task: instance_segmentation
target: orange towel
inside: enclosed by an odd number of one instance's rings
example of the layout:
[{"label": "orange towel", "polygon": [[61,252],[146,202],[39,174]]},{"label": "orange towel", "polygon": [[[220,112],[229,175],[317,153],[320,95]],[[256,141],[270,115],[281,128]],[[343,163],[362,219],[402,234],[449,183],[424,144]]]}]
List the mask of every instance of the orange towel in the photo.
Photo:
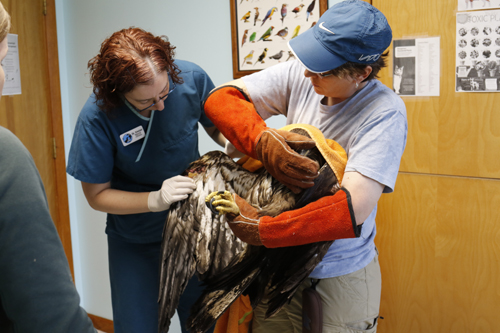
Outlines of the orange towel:
[{"label": "orange towel", "polygon": [[252,309],[250,304],[250,300],[248,296],[241,295],[222,315],[217,321],[214,331],[214,333],[248,333],[250,324],[252,319]]}]

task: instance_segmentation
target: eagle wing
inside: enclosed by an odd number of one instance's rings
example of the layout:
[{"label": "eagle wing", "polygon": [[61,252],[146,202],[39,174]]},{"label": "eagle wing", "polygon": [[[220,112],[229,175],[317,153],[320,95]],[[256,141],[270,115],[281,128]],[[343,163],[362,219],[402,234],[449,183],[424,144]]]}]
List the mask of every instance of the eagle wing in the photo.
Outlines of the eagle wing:
[{"label": "eagle wing", "polygon": [[[188,324],[193,332],[204,332],[209,329],[221,314],[243,293],[251,295],[252,307],[257,305],[266,293],[270,299],[267,316],[275,314],[289,301],[302,281],[309,275],[326,253],[332,242],[322,242],[287,248],[270,249],[245,244],[235,237],[223,218],[213,213],[205,204],[205,197],[212,192],[226,190],[239,195],[261,211],[263,215],[275,216],[284,211],[300,207],[322,196],[332,194],[340,187],[335,175],[323,160],[319,163],[326,166],[316,180],[313,188],[296,195],[269,175],[265,170],[259,173],[252,173],[245,170],[222,152],[210,152],[191,164],[188,170],[198,189],[187,199],[179,202],[172,206],[164,229],[161,260],[159,308],[160,313],[159,332],[166,332],[177,307],[179,299],[189,280],[195,272],[206,285],[205,291],[192,308]],[[318,161],[322,158],[316,148],[313,153]],[[311,157],[307,152],[303,152],[306,156]]]},{"label": "eagle wing", "polygon": [[161,251],[159,305],[159,326],[160,332],[168,331],[169,326],[178,304],[181,295],[191,277],[196,273],[201,281],[218,274],[225,267],[240,253],[245,249],[246,245],[236,237],[221,216],[212,213],[205,203],[206,196],[215,191],[222,191],[227,190],[245,197],[269,197],[270,194],[259,194],[257,189],[252,188],[258,175],[245,170],[224,153],[214,151],[206,154],[189,166],[186,172],[196,184],[196,190],[186,199],[176,203],[171,206],[163,232]]},{"label": "eagle wing", "polygon": [[[270,248],[248,245],[246,250],[237,255],[227,267],[217,274],[205,280],[206,287],[202,295],[192,307],[188,325],[190,331],[197,333],[206,332],[230,305],[242,294],[249,295],[252,308],[256,307],[264,297],[268,297],[268,307],[266,313],[266,318],[274,315],[285,305],[290,301],[298,287],[311,273],[327,252],[333,241],[326,241],[290,247],[276,248]],[[261,189],[255,192],[261,194],[261,211],[269,215],[276,215],[284,211],[294,208],[299,208],[324,196],[334,194],[340,187],[334,172],[327,164],[323,164],[314,186],[297,196],[277,182],[267,184],[258,180],[252,190],[256,190],[260,186],[267,186],[271,193],[266,199],[262,194],[267,190]],[[256,196],[248,195],[246,200],[258,200]]]}]

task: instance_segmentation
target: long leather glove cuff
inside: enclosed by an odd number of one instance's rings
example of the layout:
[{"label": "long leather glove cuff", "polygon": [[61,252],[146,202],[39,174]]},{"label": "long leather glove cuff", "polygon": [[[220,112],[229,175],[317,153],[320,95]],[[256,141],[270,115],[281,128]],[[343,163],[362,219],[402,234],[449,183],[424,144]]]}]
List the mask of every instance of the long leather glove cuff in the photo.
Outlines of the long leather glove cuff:
[{"label": "long leather glove cuff", "polygon": [[[255,150],[256,144],[259,140],[262,133],[267,127],[264,121],[257,112],[253,104],[245,93],[239,87],[233,86],[223,86],[212,91],[205,101],[204,106],[205,113],[209,119],[213,122],[223,135],[241,152],[255,159],[259,159]],[[237,116],[233,115],[237,112]]]},{"label": "long leather glove cuff", "polygon": [[324,197],[299,209],[291,211],[285,212],[273,218],[268,216],[261,217],[259,223],[259,233],[260,239],[264,246],[271,248],[302,245],[322,241],[329,241],[338,239],[359,237],[361,233],[361,227],[356,224],[355,218],[350,195],[346,188],[342,188],[332,196]]}]

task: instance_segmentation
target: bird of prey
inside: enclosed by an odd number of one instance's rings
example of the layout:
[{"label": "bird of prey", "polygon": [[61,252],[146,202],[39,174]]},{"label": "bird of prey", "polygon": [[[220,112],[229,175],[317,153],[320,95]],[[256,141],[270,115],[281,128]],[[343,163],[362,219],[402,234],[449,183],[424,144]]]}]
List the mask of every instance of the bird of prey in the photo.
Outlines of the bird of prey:
[{"label": "bird of prey", "polygon": [[254,50],[252,50],[249,52],[250,53],[246,55],[243,60],[242,67],[245,63],[249,64],[252,64],[252,60],[254,52]]},{"label": "bird of prey", "polygon": [[258,58],[258,59],[254,64],[255,67],[256,63],[261,62],[261,64],[264,64],[265,62],[265,58],[267,54],[268,49],[266,48],[264,48],[263,52],[261,54]]},{"label": "bird of prey", "polygon": [[242,45],[246,42],[248,34],[248,30],[247,28],[244,32],[243,36],[242,37],[242,42],[241,46],[244,46]]},{"label": "bird of prey", "polygon": [[244,21],[244,23],[247,23],[249,18],[250,18],[251,14],[251,11],[249,11],[240,19]]},{"label": "bird of prey", "polygon": [[312,0],[312,1],[308,7],[306,13],[306,21],[308,21],[309,14],[310,15],[311,15],[313,10],[315,6],[315,1],[317,0]]},{"label": "bird of prey", "polygon": [[300,5],[296,7],[291,11],[297,15],[294,17],[297,17],[298,13],[301,11],[304,6],[304,4],[300,4]]},{"label": "bird of prey", "polygon": [[282,25],[284,24],[284,20],[287,14],[287,4],[282,4],[281,11],[281,17]]},{"label": "bird of prey", "polygon": [[283,53],[285,51],[281,50],[280,51],[272,56],[269,57],[269,59],[272,59],[280,61],[281,57],[282,59]]},{"label": "bird of prey", "polygon": [[297,25],[291,38],[292,39],[298,36],[301,26],[299,25]]},{"label": "bird of prey", "polygon": [[[191,277],[195,274],[206,284],[205,292],[193,306],[188,324],[190,331],[199,333],[207,331],[240,294],[249,294],[253,308],[267,295],[270,300],[266,316],[270,316],[278,312],[293,296],[296,290],[322,259],[333,241],[321,242],[299,246],[270,249],[263,246],[247,245],[234,236],[224,218],[213,213],[205,202],[205,197],[210,193],[216,191],[227,191],[237,194],[256,207],[265,215],[275,216],[286,210],[297,209],[326,195],[333,195],[340,187],[335,173],[316,148],[298,152],[318,162],[321,168],[313,187],[296,194],[274,179],[263,168],[257,172],[250,172],[244,169],[224,153],[216,151],[208,153],[190,165],[184,174],[191,177],[197,186],[196,190],[186,199],[172,205],[163,232],[159,303],[159,332],[167,332],[181,295]],[[292,129],[298,134],[309,135],[302,129]]]},{"label": "bird of prey", "polygon": [[254,26],[255,26],[257,21],[259,20],[258,18],[260,13],[259,12],[259,8],[257,7],[253,8],[255,9],[254,22]]},{"label": "bird of prey", "polygon": [[283,38],[284,40],[285,38],[288,34],[288,27],[284,27],[286,28],[282,29],[275,34]]},{"label": "bird of prey", "polygon": [[274,28],[274,26],[270,26],[267,30],[259,39],[260,42],[260,40],[267,41],[272,41],[268,38],[271,37],[272,32]]},{"label": "bird of prey", "polygon": [[272,16],[277,9],[277,7],[272,7],[266,14],[263,20],[262,21],[261,27],[263,24],[264,26],[264,24],[267,19],[271,20],[272,18]]}]

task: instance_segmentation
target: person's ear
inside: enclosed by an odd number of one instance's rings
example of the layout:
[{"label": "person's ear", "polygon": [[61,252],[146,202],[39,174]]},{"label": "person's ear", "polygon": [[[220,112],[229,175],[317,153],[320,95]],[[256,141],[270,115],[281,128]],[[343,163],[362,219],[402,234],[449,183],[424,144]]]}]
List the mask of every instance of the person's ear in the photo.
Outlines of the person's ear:
[{"label": "person's ear", "polygon": [[372,67],[368,65],[368,66],[365,67],[364,72],[363,74],[359,76],[360,82],[362,82],[364,80],[372,73],[373,69]]}]

